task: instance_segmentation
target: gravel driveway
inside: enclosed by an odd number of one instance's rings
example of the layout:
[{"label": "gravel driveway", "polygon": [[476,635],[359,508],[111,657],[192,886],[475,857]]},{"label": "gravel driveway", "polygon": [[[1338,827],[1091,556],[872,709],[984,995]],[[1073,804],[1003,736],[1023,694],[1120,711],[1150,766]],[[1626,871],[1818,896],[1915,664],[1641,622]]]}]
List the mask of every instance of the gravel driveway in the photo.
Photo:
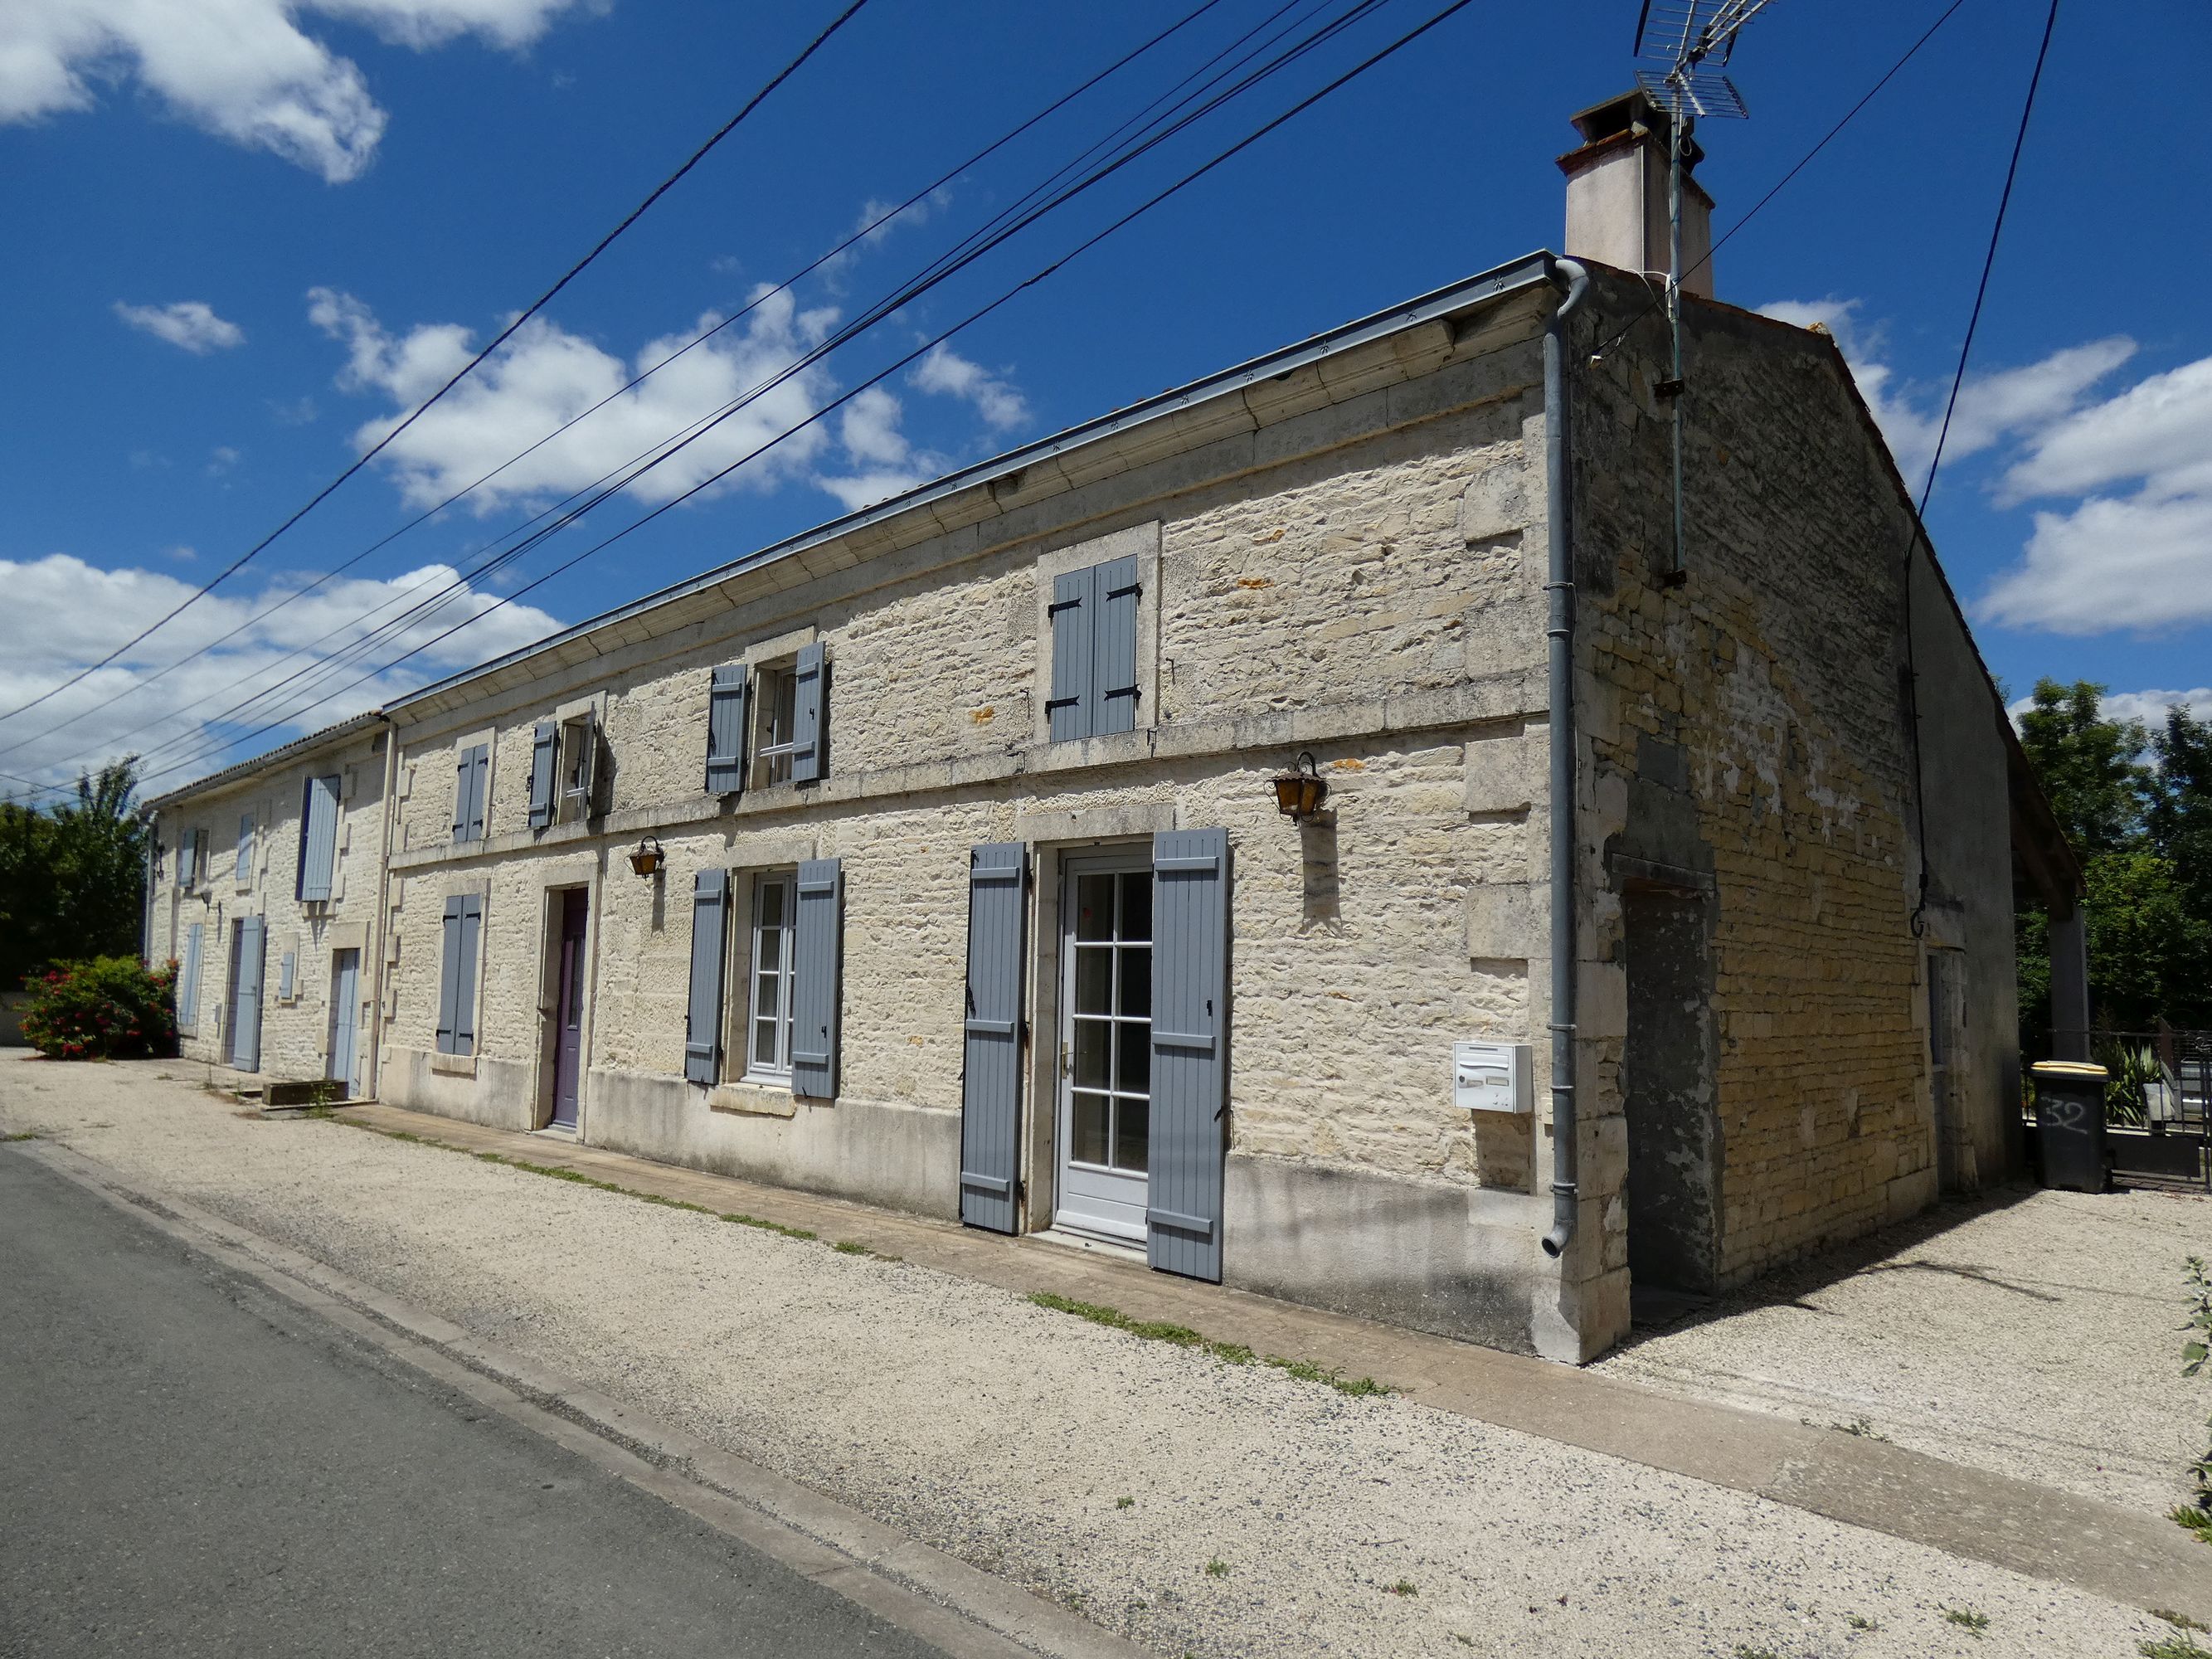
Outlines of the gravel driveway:
[{"label": "gravel driveway", "polygon": [[[70,1066],[0,1059],[0,1132],[34,1132],[313,1255],[1052,1597],[1168,1655],[1717,1656],[1720,1659],[2019,1655],[2134,1659],[2139,1641],[2174,1632],[2133,1609],[1735,1492],[1383,1397],[1351,1397],[1265,1367],[1239,1366],[1076,1321],[995,1289],[315,1121],[264,1121],[144,1065]],[[1987,1616],[1981,1636],[1945,1618],[1953,1609]]]},{"label": "gravel driveway", "polygon": [[1710,1315],[1644,1339],[1601,1360],[1595,1369],[1650,1386],[1880,1435],[1910,1449],[2158,1514],[2191,1497],[2185,1468],[2203,1449],[2212,1390],[2179,1374],[2185,1257],[2212,1255],[2212,1195],[2142,1188],[2100,1195],[2018,1188],[1973,1203],[1955,1203],[1719,1301]]}]

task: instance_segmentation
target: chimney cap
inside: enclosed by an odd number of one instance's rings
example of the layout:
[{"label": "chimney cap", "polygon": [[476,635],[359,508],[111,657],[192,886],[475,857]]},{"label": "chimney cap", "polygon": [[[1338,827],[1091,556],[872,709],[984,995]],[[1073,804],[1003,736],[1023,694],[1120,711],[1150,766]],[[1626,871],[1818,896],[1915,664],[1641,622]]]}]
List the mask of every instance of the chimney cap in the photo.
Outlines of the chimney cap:
[{"label": "chimney cap", "polygon": [[[1558,159],[1563,171],[1572,173],[1598,153],[1626,142],[1651,140],[1663,143],[1669,118],[1665,111],[1640,86],[1587,107],[1569,118],[1584,143],[1576,149]],[[1681,155],[1686,170],[1693,169],[1705,154],[1693,137],[1686,135]]]}]

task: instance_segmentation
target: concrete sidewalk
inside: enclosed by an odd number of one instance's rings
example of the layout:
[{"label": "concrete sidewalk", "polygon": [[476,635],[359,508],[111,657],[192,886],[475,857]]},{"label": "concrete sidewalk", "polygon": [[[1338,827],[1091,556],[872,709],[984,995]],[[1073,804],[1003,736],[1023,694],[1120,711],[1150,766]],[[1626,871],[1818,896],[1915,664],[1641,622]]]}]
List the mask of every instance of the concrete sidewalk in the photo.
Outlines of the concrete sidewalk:
[{"label": "concrete sidewalk", "polygon": [[[2212,1616],[2195,1548],[2171,1523],[1855,1439],[1468,1346],[1152,1274],[1116,1260],[612,1156],[552,1137],[501,1134],[371,1106],[322,1121],[274,1121],[141,1066],[70,1067],[0,1064],[0,1131],[29,1132],[99,1164],[118,1186],[195,1205],[272,1251],[289,1251],[659,1422],[814,1490],[1160,1652],[1204,1655],[1662,1655],[1913,1659],[1986,1653],[2130,1659],[2140,1640],[2173,1634],[2142,1608]],[[1230,1350],[1176,1347],[1033,1304],[1036,1290],[1194,1328],[1211,1339],[1396,1384],[1403,1395],[1350,1397]],[[819,1236],[815,1243],[727,1221],[738,1215]],[[515,1164],[563,1171],[616,1190],[526,1172]]]},{"label": "concrete sidewalk", "polygon": [[1859,1437],[1645,1389],[1568,1367],[1154,1273],[1139,1263],[1032,1237],[1013,1238],[592,1149],[559,1135],[498,1131],[379,1103],[343,1109],[345,1118],[369,1127],[574,1172],[635,1192],[755,1216],[1016,1292],[1054,1294],[1197,1330],[1209,1340],[1315,1363],[1351,1377],[1372,1376],[1421,1405],[1770,1498],[1826,1516],[2148,1608],[2175,1609],[2212,1623],[2212,1557],[2168,1521]]}]

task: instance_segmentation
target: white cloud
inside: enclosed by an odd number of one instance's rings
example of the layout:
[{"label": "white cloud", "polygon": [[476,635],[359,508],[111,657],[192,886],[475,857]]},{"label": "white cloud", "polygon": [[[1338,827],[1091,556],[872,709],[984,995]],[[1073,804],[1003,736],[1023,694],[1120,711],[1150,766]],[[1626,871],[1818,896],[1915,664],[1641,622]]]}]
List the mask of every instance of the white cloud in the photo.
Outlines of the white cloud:
[{"label": "white cloud", "polygon": [[909,375],[910,383],[922,392],[951,396],[969,402],[992,427],[1001,429],[1019,426],[1029,419],[1029,410],[1022,393],[1008,382],[941,344],[929,350]]},{"label": "white cloud", "polygon": [[[800,311],[788,293],[767,293],[744,321],[688,351],[629,392],[624,383],[682,347],[690,335],[650,340],[629,362],[538,318],[398,438],[383,455],[410,503],[428,507],[471,484],[605,398],[605,405],[500,473],[468,498],[480,514],[511,502],[556,500],[630,464],[785,370],[835,325],[834,311]],[[364,303],[347,295],[319,288],[311,292],[310,319],[349,349],[339,386],[386,393],[398,412],[360,427],[354,439],[366,449],[465,364],[476,348],[470,331],[456,324],[426,324],[398,337],[387,332]],[[836,394],[826,369],[816,364],[790,377],[642,477],[628,493],[657,503],[684,492],[807,419]],[[832,435],[817,422],[734,473],[728,483],[765,489],[799,476],[831,447]],[[720,319],[709,313],[700,331]]]},{"label": "white cloud", "polygon": [[[871,198],[866,202],[853,222],[852,232],[860,239],[854,244],[827,258],[818,270],[832,293],[842,293],[852,266],[863,254],[874,249],[899,230],[920,228],[952,203],[951,190],[941,188],[905,205]],[[729,258],[728,264],[732,270],[740,268],[738,260]],[[724,263],[719,259],[714,263],[719,270]]]},{"label": "white cloud", "polygon": [[2092,497],[2067,512],[2037,512],[2023,562],[1996,580],[1976,608],[1977,615],[2002,624],[2078,635],[2121,629],[2151,632],[2212,622],[2212,496],[2156,499],[2145,491],[2127,498]]},{"label": "white cloud", "polygon": [[2148,377],[2109,400],[2075,412],[2038,434],[2027,455],[2006,472],[1999,493],[2002,505],[2042,496],[2084,495],[2118,483],[2141,481],[2143,495],[2154,501],[2212,493],[2212,356]]},{"label": "white cloud", "polygon": [[[1946,448],[1945,463],[1985,450],[2006,450],[2006,462],[1990,492],[1999,508],[2056,497],[2071,504],[2035,512],[2021,561],[1994,580],[1973,609],[1980,620],[2076,636],[2124,629],[2148,632],[2212,623],[2212,356],[2153,374],[2103,399],[2092,399],[2092,389],[2136,355],[2135,342],[2114,336],[2057,350],[2033,363],[1967,378]],[[1858,301],[1835,299],[1771,304],[1764,313],[1804,327],[1818,323],[1832,332],[1909,484],[1917,489],[1933,453],[1946,385],[1905,386],[1887,364],[1882,329],[1860,325]]]},{"label": "white cloud", "polygon": [[119,301],[114,303],[115,314],[125,324],[198,356],[240,346],[246,339],[242,328],[218,316],[206,302],[195,301],[173,302],[164,306],[133,306]]},{"label": "white cloud", "polygon": [[816,480],[818,486],[839,500],[849,512],[857,512],[903,494],[929,482],[933,474],[908,470],[877,469],[844,476],[823,475]]},{"label": "white cloud", "polygon": [[[2099,712],[2103,718],[2120,721],[2137,721],[2154,732],[2164,729],[2168,709],[2179,705],[2200,719],[2212,720],[2212,687],[2201,687],[2185,690],[2146,690],[2134,692],[2108,693],[2099,698]],[[2015,726],[2035,706],[2033,696],[2016,698],[2006,709]]]},{"label": "white cloud", "polygon": [[[1993,372],[1970,373],[1962,386],[1944,450],[1945,465],[2023,434],[2038,432],[2075,410],[2089,388],[2130,359],[2137,349],[2135,341],[2118,336],[2060,349],[2032,364]],[[1887,330],[1860,323],[1860,301],[1832,297],[1812,301],[1778,301],[1759,307],[1760,313],[1803,328],[1819,324],[1834,337],[1909,488],[1920,491],[1936,449],[1949,383],[1913,386],[1899,380],[1887,361]]]},{"label": "white cloud", "polygon": [[2039,432],[1998,482],[2002,505],[2047,497],[2081,497],[2070,508],[2037,511],[2024,562],[1991,585],[1981,612],[2001,622],[2069,635],[2123,629],[2154,632],[2212,622],[2212,356],[2149,376],[2107,400],[2075,411]]},{"label": "white cloud", "polygon": [[357,66],[301,31],[297,20],[306,11],[367,26],[387,40],[424,51],[466,33],[512,51],[530,44],[574,0],[9,0],[0,10],[0,124],[93,108],[98,85],[134,79],[185,120],[240,145],[265,149],[337,183],[355,178],[369,164],[386,122]]},{"label": "white cloud", "polygon": [[878,386],[862,390],[841,410],[840,441],[849,455],[857,462],[895,465],[908,459],[911,446],[901,429],[902,406],[896,398]]},{"label": "white cloud", "polygon": [[206,470],[210,477],[219,477],[234,469],[242,459],[241,451],[228,446],[217,446],[211,450]]},{"label": "white cloud", "polygon": [[[233,763],[242,756],[376,705],[436,676],[534,641],[560,626],[550,614],[518,602],[492,612],[497,596],[465,584],[422,617],[411,620],[361,662],[317,674],[313,667],[458,579],[451,567],[433,564],[386,580],[337,579],[258,622],[252,615],[311,579],[294,573],[253,591],[204,599],[125,658],[25,714],[0,723],[0,744],[12,744],[33,732],[46,734],[0,760],[0,769],[42,781],[68,782],[82,766],[173,743],[155,766],[180,758],[210,732],[209,718],[304,668],[309,671],[275,696],[270,712],[249,720],[255,727],[461,623],[467,624],[393,673],[381,674],[300,715],[301,727],[283,726],[234,751],[210,757],[154,781],[157,792]],[[64,553],[19,562],[0,561],[0,587],[10,599],[0,613],[0,707],[15,707],[103,656],[175,607],[192,589],[190,584],[149,568],[101,570]],[[150,673],[244,623],[239,636],[149,685]],[[70,726],[60,723],[120,693],[117,702]]]}]

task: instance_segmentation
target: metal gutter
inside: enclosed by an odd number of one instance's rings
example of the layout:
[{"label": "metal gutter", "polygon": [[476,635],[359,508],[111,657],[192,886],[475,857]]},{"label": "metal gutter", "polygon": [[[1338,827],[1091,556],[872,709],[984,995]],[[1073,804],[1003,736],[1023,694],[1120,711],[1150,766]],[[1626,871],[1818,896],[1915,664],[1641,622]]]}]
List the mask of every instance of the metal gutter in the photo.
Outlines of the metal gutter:
[{"label": "metal gutter", "polygon": [[1202,404],[1519,290],[1551,282],[1555,266],[1551,253],[1539,252],[1216,374],[1062,431],[1048,438],[952,473],[891,500],[827,523],[599,615],[524,647],[423,686],[384,706],[388,715],[711,587],[1039,464],[1109,440]]},{"label": "metal gutter", "polygon": [[389,722],[382,709],[374,709],[312,732],[272,750],[266,750],[146,802],[142,811],[157,814],[163,807],[221,787],[276,764],[284,763],[330,744]]}]

